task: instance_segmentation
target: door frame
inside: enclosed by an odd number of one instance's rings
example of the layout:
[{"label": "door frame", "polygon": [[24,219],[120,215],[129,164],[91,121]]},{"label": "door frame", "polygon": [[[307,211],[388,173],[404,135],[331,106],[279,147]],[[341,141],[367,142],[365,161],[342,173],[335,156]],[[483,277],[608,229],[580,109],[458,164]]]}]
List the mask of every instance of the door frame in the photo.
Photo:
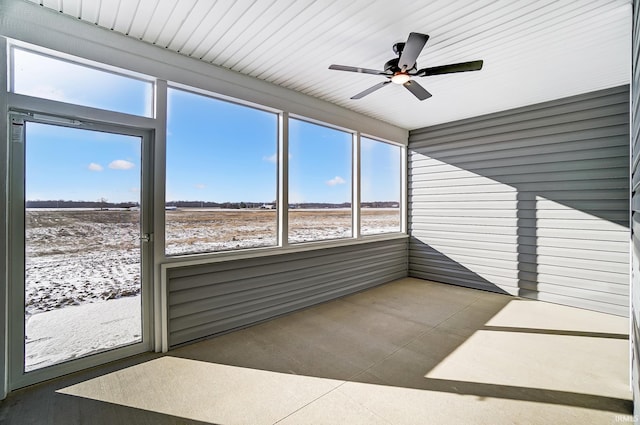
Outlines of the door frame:
[{"label": "door frame", "polygon": [[[8,206],[8,240],[9,246],[8,281],[8,387],[9,391],[81,370],[152,350],[154,333],[153,318],[153,232],[154,226],[153,207],[154,133],[153,129],[146,129],[99,121],[83,120],[21,110],[8,112],[9,135]],[[141,293],[142,340],[136,343],[48,366],[28,372],[24,372],[25,338],[25,321],[24,317],[25,293],[25,153],[25,129],[28,122],[140,137],[141,141],[140,207]],[[147,241],[142,241],[142,235],[150,235]]]}]

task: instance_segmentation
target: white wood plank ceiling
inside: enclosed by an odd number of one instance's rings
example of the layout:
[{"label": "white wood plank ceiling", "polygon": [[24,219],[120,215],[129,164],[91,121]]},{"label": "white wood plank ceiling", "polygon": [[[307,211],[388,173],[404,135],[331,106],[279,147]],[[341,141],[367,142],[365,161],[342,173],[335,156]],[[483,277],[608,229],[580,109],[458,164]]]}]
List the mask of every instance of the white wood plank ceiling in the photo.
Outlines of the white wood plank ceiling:
[{"label": "white wood plank ceiling", "polygon": [[[627,0],[400,0],[392,1],[348,0],[28,0],[44,7],[161,47],[313,96],[408,129],[412,129],[629,83],[631,16],[631,2]],[[328,70],[332,63],[378,69],[395,56],[391,45],[407,38],[410,32],[429,33],[430,39],[418,59],[418,68],[482,59],[485,67],[482,71],[421,78],[417,79],[434,96],[421,102],[401,86],[388,85],[361,100],[349,100],[351,96],[382,81],[385,77]]]}]

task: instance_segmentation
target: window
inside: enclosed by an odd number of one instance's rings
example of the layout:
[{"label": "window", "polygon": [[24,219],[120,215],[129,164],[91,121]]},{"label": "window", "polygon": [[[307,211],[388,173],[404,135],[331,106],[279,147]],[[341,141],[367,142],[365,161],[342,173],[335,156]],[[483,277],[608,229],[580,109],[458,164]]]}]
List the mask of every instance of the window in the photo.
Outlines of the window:
[{"label": "window", "polygon": [[165,251],[167,255],[200,253],[277,245],[277,213],[276,209],[277,175],[277,115],[272,113],[181,90],[170,88],[168,92],[168,117],[166,161],[166,240]]},{"label": "window", "polygon": [[143,116],[152,116],[152,100],[153,84],[150,82],[110,72],[16,48],[12,48],[13,56],[12,91],[16,93],[58,101],[109,110]]},{"label": "window", "polygon": [[352,190],[352,134],[296,119],[289,119],[289,207],[288,219],[289,225],[288,234],[290,243],[352,237],[352,214],[351,210]]},{"label": "window", "polygon": [[[143,248],[140,241],[144,220],[140,212],[143,161],[141,137],[80,128],[72,128],[40,123],[25,122],[24,187],[25,191],[24,238],[24,371],[26,372],[112,349],[142,342],[142,311],[143,295],[142,274]],[[117,311],[110,321],[104,318],[108,311]]]},{"label": "window", "polygon": [[[286,244],[343,239],[376,234],[400,232],[402,228],[402,201],[401,156],[404,151],[400,146],[362,137],[358,162],[360,177],[355,187],[354,133],[290,117],[286,155],[279,155],[278,114],[257,108],[223,100],[183,87],[169,86],[167,96],[166,171],[165,190],[165,254],[170,256],[277,246],[283,236]],[[127,71],[73,59],[59,58],[39,50],[11,45],[10,89],[13,93],[152,118],[154,80]],[[286,165],[289,179],[284,186],[287,191],[288,205],[284,212],[279,211],[278,174]],[[279,214],[286,214],[287,229],[278,229]],[[359,191],[360,209],[353,208],[354,191]],[[353,222],[360,223],[360,229],[353,229]],[[278,164],[279,156],[287,164]]]},{"label": "window", "polygon": [[401,228],[401,198],[400,194],[401,188],[401,148],[395,145],[367,138],[361,137],[361,234],[366,235],[395,232],[399,232]]}]

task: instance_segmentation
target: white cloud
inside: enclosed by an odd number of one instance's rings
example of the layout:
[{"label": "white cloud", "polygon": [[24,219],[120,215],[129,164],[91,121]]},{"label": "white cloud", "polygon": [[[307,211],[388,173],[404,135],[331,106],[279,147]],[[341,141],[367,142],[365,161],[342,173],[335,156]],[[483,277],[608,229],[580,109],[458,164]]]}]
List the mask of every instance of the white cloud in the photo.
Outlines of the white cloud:
[{"label": "white cloud", "polygon": [[[277,163],[278,157],[278,156],[277,152],[269,156],[263,156],[263,160],[268,162]],[[289,160],[293,159],[292,158],[292,156],[290,153],[288,156]]]},{"label": "white cloud", "polygon": [[135,167],[135,164],[129,161],[119,159],[111,162],[108,166],[110,169],[121,170],[127,170]]},{"label": "white cloud", "polygon": [[95,172],[103,171],[103,167],[100,164],[94,163],[93,162],[88,165],[88,169],[91,171],[97,171]]},{"label": "white cloud", "polygon": [[201,184],[196,184],[194,187],[198,189],[205,189],[206,187],[206,185],[204,184],[199,183]]},{"label": "white cloud", "polygon": [[275,163],[277,162],[277,153],[273,153],[275,154],[268,156],[264,156],[263,159],[265,161]]},{"label": "white cloud", "polygon": [[330,186],[335,186],[341,184],[345,184],[346,182],[342,177],[338,176],[337,176],[332,179],[327,181],[326,180],[326,184]]}]

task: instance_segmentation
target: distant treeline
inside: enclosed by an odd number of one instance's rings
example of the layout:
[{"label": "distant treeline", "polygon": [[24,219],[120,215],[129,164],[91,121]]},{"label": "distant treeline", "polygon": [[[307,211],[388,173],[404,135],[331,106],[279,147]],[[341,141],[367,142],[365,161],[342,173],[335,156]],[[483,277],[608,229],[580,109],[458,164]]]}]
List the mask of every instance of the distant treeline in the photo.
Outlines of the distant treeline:
[{"label": "distant treeline", "polygon": [[[274,209],[277,205],[273,202],[269,203],[255,202],[225,202],[221,203],[202,201],[172,201],[166,203],[166,206],[180,208],[191,208],[196,207],[234,209],[247,209],[265,208]],[[290,208],[349,208],[352,203],[343,203],[339,204],[329,203],[300,203],[296,204],[290,204]]]},{"label": "distant treeline", "polygon": [[[26,202],[26,208],[94,208],[98,209],[115,208],[127,208],[138,207],[139,203],[129,202],[122,202],[116,203],[104,201],[80,201],[58,200],[30,200]],[[242,209],[275,208],[275,203],[249,202],[222,202],[222,203],[206,201],[172,201],[166,203],[166,207],[187,208],[209,208]],[[312,209],[319,208],[350,208],[352,203],[291,203],[290,208]],[[380,201],[378,202],[365,202],[361,205],[366,208],[398,208],[398,202],[390,201]]]},{"label": "distant treeline", "polygon": [[138,207],[140,203],[132,202],[121,202],[117,203],[102,201],[80,201],[58,200],[30,200],[26,201],[26,208],[99,208],[125,208]]},{"label": "distant treeline", "polygon": [[274,205],[269,203],[257,202],[223,202],[221,203],[209,201],[171,201],[166,203],[166,206],[171,207],[198,208],[222,208],[229,209],[260,208],[265,205]]},{"label": "distant treeline", "polygon": [[[272,202],[270,203],[244,202],[226,202],[222,203],[202,201],[172,201],[166,203],[166,206],[175,207],[185,207],[183,208],[194,207],[225,208],[225,209],[262,208],[275,208],[276,204]],[[301,208],[305,209],[326,208],[350,208],[352,203],[289,203],[290,208]],[[363,202],[361,206],[371,208],[398,208],[400,204],[396,201],[377,201],[375,202]]]}]

